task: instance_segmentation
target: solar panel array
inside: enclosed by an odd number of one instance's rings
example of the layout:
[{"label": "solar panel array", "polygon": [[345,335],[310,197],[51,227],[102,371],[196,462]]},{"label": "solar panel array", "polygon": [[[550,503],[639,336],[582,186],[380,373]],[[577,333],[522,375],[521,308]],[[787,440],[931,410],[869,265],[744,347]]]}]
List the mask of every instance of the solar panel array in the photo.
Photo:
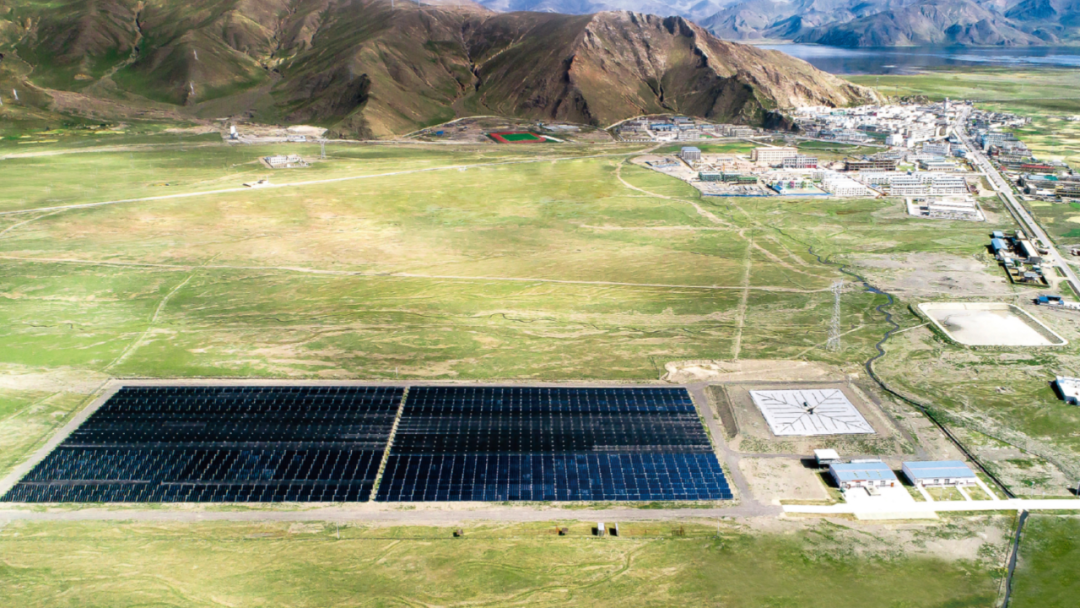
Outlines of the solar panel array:
[{"label": "solar panel array", "polygon": [[121,389],[10,491],[2,500],[24,502],[255,502],[364,501],[370,496],[403,393],[401,387],[126,387]]},{"label": "solar panel array", "polygon": [[399,408],[401,415],[376,496],[378,501],[589,501],[713,500],[731,498],[731,492],[687,391],[669,388],[592,389],[503,387],[412,387],[402,407],[404,387],[320,386],[260,387],[199,386],[195,387],[123,387],[0,500],[22,502],[318,502],[365,501],[371,496]]},{"label": "solar panel array", "polygon": [[731,493],[691,399],[685,390],[662,388],[577,389],[569,388],[460,387],[422,387],[410,389],[377,495],[377,501],[592,501],[712,500],[731,498]]}]

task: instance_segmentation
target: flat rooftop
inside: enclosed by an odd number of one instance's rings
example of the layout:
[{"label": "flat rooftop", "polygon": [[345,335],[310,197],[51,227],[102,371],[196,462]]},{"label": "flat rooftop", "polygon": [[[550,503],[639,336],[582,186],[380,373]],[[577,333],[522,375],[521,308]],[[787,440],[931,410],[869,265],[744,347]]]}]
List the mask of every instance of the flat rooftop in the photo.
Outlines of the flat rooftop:
[{"label": "flat rooftop", "polygon": [[851,481],[861,481],[898,480],[888,465],[883,462],[861,462],[859,463],[843,463],[830,465],[830,471],[839,482]]},{"label": "flat rooftop", "polygon": [[951,478],[976,478],[975,473],[964,463],[960,461],[923,461],[919,462],[903,462],[904,473],[913,481],[920,479]]},{"label": "flat rooftop", "polygon": [[857,434],[871,434],[875,432],[868,422],[840,389],[798,389],[794,390],[751,390],[750,394],[755,405],[761,412],[774,436],[803,436]]}]

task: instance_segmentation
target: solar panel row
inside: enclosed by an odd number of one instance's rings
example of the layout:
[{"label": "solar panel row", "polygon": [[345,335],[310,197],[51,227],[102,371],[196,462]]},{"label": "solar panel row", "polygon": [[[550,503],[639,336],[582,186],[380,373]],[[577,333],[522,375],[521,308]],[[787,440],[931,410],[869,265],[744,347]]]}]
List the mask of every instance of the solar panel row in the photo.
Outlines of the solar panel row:
[{"label": "solar panel row", "polygon": [[[369,498],[405,390],[400,387],[123,387],[1,500],[35,502],[210,502],[363,501]],[[382,501],[700,500],[730,498],[731,493],[689,395],[682,389],[652,388],[587,389],[507,387],[418,387],[409,391],[376,499]]]},{"label": "solar panel row", "polygon": [[369,499],[404,391],[401,387],[126,387],[121,389],[22,480],[3,500],[37,502],[186,502],[356,501]]},{"label": "solar panel row", "polygon": [[391,455],[380,484],[377,500],[391,502],[428,501],[626,501],[712,500],[732,497],[716,456],[701,454],[468,454],[464,455]]},{"label": "solar panel row", "polygon": [[70,483],[58,484],[20,483],[2,499],[8,502],[125,502],[190,502],[194,503],[225,502],[355,502],[368,500],[372,487],[371,483],[352,484],[350,483],[325,483],[265,484],[228,484],[183,483],[171,484],[128,483]]}]

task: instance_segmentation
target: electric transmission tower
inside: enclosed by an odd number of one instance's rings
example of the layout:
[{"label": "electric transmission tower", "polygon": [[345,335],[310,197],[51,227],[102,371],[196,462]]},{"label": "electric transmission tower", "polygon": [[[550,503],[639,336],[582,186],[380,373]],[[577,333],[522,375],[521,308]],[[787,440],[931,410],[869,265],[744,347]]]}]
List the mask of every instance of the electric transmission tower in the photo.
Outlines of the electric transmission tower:
[{"label": "electric transmission tower", "polygon": [[832,286],[832,291],[834,298],[833,312],[829,329],[829,335],[826,347],[827,351],[838,351],[841,345],[840,338],[841,295],[843,287],[843,281],[837,281]]}]

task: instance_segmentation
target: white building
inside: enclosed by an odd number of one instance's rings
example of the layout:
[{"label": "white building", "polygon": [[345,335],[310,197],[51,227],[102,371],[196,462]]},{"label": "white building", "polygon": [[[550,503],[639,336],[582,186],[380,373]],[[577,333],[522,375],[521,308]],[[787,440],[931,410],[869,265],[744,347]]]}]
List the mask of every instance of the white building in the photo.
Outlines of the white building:
[{"label": "white building", "polygon": [[833,449],[815,449],[814,452],[815,459],[818,466],[827,466],[841,463],[840,457],[837,451]]},{"label": "white building", "polygon": [[788,147],[772,147],[764,148],[760,147],[752,150],[751,161],[769,165],[777,165],[782,163],[787,158],[799,156],[797,149]]},{"label": "white building", "polygon": [[796,156],[784,158],[782,162],[782,167],[785,169],[816,169],[818,166],[818,158],[809,156],[797,155]]},{"label": "white building", "polygon": [[922,169],[926,171],[942,172],[949,171],[953,171],[957,168],[954,163],[941,159],[925,159],[919,160],[919,164]]},{"label": "white building", "polygon": [[960,486],[975,485],[977,479],[975,474],[965,463],[958,461],[928,461],[926,462],[904,462],[902,466],[903,473],[914,485],[923,487],[930,486]]},{"label": "white building", "polygon": [[951,145],[947,142],[942,142],[938,143],[928,143],[924,144],[922,149],[923,153],[936,155],[944,157],[950,155]]},{"label": "white building", "polygon": [[689,162],[700,161],[701,157],[701,152],[699,148],[691,146],[686,146],[681,148],[679,155],[681,159],[689,163]]},{"label": "white building", "polygon": [[864,183],[877,187],[888,187],[891,195],[896,196],[914,197],[933,196],[949,196],[964,195],[968,193],[966,180],[962,176],[937,173],[921,172],[912,173],[896,172],[865,172],[860,174],[860,178]]},{"label": "white building", "polygon": [[1055,388],[1066,404],[1074,405],[1080,405],[1080,378],[1057,376],[1054,383]]},{"label": "white building", "polygon": [[899,481],[891,469],[884,463],[880,461],[866,462],[838,463],[830,465],[829,469],[832,477],[840,488],[846,490],[856,487],[895,487],[899,485]]},{"label": "white building", "polygon": [[968,197],[950,197],[942,198],[916,199],[909,207],[909,212],[914,215],[936,219],[953,219],[971,221],[984,221],[985,218],[974,200]]},{"label": "white building", "polygon": [[307,166],[307,164],[300,155],[294,154],[288,155],[278,155],[263,157],[268,166],[275,169],[282,168],[290,168]]},{"label": "white building", "polygon": [[826,191],[838,197],[852,197],[869,196],[874,194],[871,190],[864,185],[846,176],[835,173],[827,173],[822,180],[822,188]]}]

